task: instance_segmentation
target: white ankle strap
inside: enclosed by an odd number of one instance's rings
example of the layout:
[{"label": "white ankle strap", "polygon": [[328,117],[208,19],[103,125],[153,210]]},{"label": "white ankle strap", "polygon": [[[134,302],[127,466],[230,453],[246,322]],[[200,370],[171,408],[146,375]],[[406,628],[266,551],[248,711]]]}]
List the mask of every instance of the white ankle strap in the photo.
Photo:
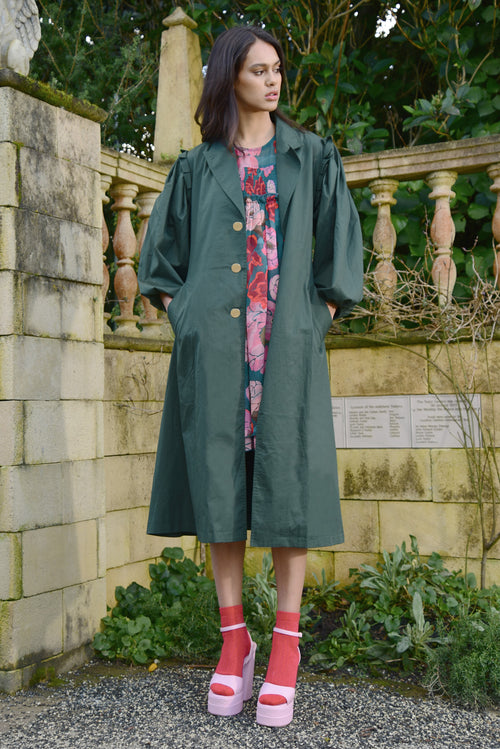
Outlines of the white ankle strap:
[{"label": "white ankle strap", "polygon": [[302,637],[302,633],[300,632],[291,631],[282,629],[274,626],[273,631],[277,633],[296,637]]},{"label": "white ankle strap", "polygon": [[220,630],[221,633],[233,630],[244,628],[246,628],[246,626],[245,622],[241,622],[243,623],[240,623],[224,627],[221,627]]}]

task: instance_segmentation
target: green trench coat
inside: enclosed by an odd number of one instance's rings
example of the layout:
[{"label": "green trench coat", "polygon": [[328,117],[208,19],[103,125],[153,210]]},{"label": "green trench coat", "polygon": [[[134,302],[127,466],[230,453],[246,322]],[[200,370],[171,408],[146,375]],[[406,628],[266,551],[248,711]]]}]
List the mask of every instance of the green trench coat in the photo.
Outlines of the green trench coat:
[{"label": "green trench coat", "polygon": [[[175,335],[157,453],[147,533],[168,536],[196,534],[203,543],[240,541],[247,537],[244,432],[246,269],[245,211],[235,158],[222,143],[204,143],[178,158],[154,207],[140,258],[139,277],[140,291],[161,309],[160,291],[172,295],[169,316]],[[321,547],[343,542],[327,359],[323,341],[332,321],[325,299],[339,305],[338,316],[348,313],[362,297],[362,241],[358,216],[346,184],[340,156],[331,142],[295,129],[276,119],[277,180],[281,226],[284,238],[278,295],[265,373],[263,394],[257,425],[251,524],[251,546]]]}]

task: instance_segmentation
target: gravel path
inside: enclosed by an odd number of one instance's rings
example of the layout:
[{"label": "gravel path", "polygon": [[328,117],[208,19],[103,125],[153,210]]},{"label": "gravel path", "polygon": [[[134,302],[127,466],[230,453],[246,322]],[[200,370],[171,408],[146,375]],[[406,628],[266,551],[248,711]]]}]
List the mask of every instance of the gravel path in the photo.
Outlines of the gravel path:
[{"label": "gravel path", "polygon": [[[42,685],[12,696],[0,695],[0,749],[114,749],[129,748],[196,749],[239,748],[272,749],[282,747],[297,749],[332,747],[336,749],[448,749],[500,749],[500,715],[496,713],[477,713],[455,708],[442,701],[403,694],[391,688],[375,686],[367,682],[347,684],[304,675],[299,679],[294,720],[287,728],[275,729],[258,726],[255,722],[256,696],[246,704],[241,714],[230,719],[209,715],[206,711],[206,694],[211,672],[202,668],[172,667],[159,668],[152,674],[140,669],[124,670],[118,675],[103,664],[91,664],[80,671],[69,675],[61,687]],[[256,676],[254,695],[263,677]]]}]

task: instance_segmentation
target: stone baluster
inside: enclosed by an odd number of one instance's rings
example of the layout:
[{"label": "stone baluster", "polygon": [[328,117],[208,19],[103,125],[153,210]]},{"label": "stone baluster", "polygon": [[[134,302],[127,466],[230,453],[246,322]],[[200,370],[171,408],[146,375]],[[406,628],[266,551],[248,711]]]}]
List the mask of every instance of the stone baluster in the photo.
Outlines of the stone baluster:
[{"label": "stone baluster", "polygon": [[111,209],[118,214],[116,227],[113,238],[113,245],[115,256],[117,260],[117,268],[114,280],[115,293],[118,299],[121,314],[114,319],[116,326],[115,333],[122,335],[136,335],[141,334],[136,324],[139,319],[133,312],[138,283],[133,261],[136,251],[136,238],[131,219],[131,212],[136,210],[134,199],[138,191],[138,186],[130,183],[114,183],[110,189],[110,194],[114,201]]},{"label": "stone baluster", "polygon": [[368,184],[373,194],[370,203],[378,208],[377,218],[373,234],[373,249],[378,260],[374,273],[376,283],[380,294],[384,300],[380,306],[387,312],[397,284],[397,274],[394,266],[393,259],[396,242],[396,232],[391,220],[391,206],[397,204],[393,194],[398,189],[399,181],[392,179],[377,179]]},{"label": "stone baluster", "polygon": [[[103,209],[102,224],[102,239],[103,261],[103,277],[102,294],[103,306],[105,303],[110,282],[109,270],[107,264],[106,254],[109,244],[110,237]],[[108,203],[110,199],[107,194],[107,192],[111,184],[112,178],[106,175],[101,175],[101,195],[103,207]],[[109,313],[104,312],[104,318],[106,325],[110,317]]]},{"label": "stone baluster", "polygon": [[452,247],[455,235],[455,226],[451,215],[450,204],[450,199],[456,196],[451,189],[457,178],[457,172],[443,170],[430,173],[426,178],[426,182],[432,189],[429,197],[436,201],[434,216],[431,225],[430,234],[435,256],[432,269],[432,278],[438,293],[439,305],[444,306],[451,301],[457,275],[455,264],[452,257]]},{"label": "stone baluster", "polygon": [[[140,227],[137,236],[137,253],[139,258],[146,233],[152,209],[156,199],[160,193],[154,191],[145,192],[139,193],[135,201],[138,207],[138,216],[141,220]],[[144,312],[144,316],[140,318],[140,324],[143,329],[143,334],[147,336],[156,337],[159,335],[159,329],[164,321],[158,319],[158,311],[151,303],[147,297],[141,296]]]},{"label": "stone baluster", "polygon": [[494,181],[490,188],[491,191],[497,194],[497,201],[492,223],[492,228],[494,248],[495,258],[494,256],[493,270],[496,285],[500,288],[500,163],[488,167],[487,171],[489,176]]}]

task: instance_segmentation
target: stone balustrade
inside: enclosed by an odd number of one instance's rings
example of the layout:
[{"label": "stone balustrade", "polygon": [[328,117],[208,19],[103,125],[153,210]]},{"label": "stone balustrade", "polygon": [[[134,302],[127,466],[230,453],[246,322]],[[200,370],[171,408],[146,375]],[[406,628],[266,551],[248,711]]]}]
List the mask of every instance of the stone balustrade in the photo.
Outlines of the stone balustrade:
[{"label": "stone balustrade", "polygon": [[[372,191],[372,205],[377,206],[377,218],[372,239],[373,252],[376,259],[375,278],[381,294],[389,303],[396,287],[397,277],[394,262],[396,235],[391,219],[391,209],[396,203],[395,194],[401,181],[424,179],[429,188],[429,198],[436,202],[430,229],[430,239],[433,250],[432,278],[443,306],[451,301],[456,278],[456,269],[452,254],[455,229],[449,202],[454,197],[453,186],[459,175],[486,171],[492,182],[490,190],[498,196],[492,224],[492,268],[497,281],[500,274],[500,135],[488,137],[345,157],[344,163],[348,185],[352,188],[368,186]],[[169,167],[103,148],[101,154],[101,182],[103,205],[111,201],[111,210],[118,215],[112,239],[116,265],[114,287],[121,314],[114,318],[114,335],[157,338],[168,335],[165,325],[147,299],[142,298],[143,315],[134,315],[134,305],[138,292],[136,265],[154,203],[163,186]],[[103,221],[103,252],[107,249],[110,234]],[[105,266],[103,296],[108,292],[109,271]]]}]

